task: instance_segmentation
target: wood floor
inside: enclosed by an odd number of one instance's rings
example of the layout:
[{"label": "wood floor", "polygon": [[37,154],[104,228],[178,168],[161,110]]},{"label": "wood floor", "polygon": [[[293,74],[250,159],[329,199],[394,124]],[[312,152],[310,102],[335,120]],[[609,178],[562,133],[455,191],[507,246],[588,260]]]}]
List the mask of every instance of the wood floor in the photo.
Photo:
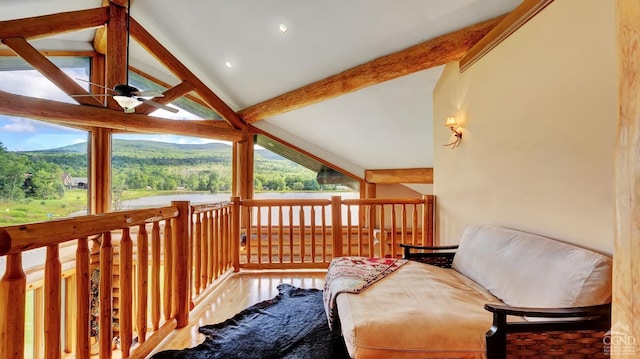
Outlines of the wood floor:
[{"label": "wood floor", "polygon": [[322,288],[327,270],[305,271],[285,270],[287,271],[245,271],[231,274],[228,279],[213,291],[211,295],[191,312],[189,326],[176,330],[165,339],[151,354],[168,349],[182,349],[196,346],[204,340],[204,336],[198,332],[198,328],[203,325],[219,323],[233,316],[245,308],[259,302],[275,297],[278,293],[276,286],[282,283],[286,283],[302,288]]}]

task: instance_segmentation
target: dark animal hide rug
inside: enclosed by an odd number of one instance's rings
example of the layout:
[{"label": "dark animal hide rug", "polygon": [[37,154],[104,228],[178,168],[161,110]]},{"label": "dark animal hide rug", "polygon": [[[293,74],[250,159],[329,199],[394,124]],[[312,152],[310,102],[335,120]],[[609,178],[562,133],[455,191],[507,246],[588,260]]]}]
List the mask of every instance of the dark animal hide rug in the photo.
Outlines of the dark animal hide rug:
[{"label": "dark animal hide rug", "polygon": [[155,354],[151,359],[203,359],[207,358],[242,359],[274,359],[279,358],[295,359],[330,359],[349,358],[339,330],[330,331],[324,309],[321,290],[297,288],[288,284],[280,284],[277,288],[280,292],[275,298],[258,303],[244,310],[222,323],[200,327],[199,331],[206,336],[205,341],[196,347],[182,350],[168,350]]}]

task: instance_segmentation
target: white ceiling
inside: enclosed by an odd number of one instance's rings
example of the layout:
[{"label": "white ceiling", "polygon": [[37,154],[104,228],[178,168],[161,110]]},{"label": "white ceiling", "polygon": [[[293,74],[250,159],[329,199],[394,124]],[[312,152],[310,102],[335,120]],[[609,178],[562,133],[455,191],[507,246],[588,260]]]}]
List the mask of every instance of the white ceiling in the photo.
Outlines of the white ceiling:
[{"label": "white ceiling", "polygon": [[[377,58],[444,34],[508,12],[519,4],[520,0],[225,0],[134,0],[130,14],[234,110],[239,110]],[[358,175],[366,169],[433,167],[432,91],[442,71],[441,67],[423,71],[363,89],[356,92],[260,121],[253,125]],[[23,0],[19,1],[0,1],[0,20],[11,19],[101,6],[101,0]],[[67,34],[33,43],[42,48],[75,49],[90,46],[93,30]],[[169,83],[177,82],[162,66],[138,46],[131,45],[131,64]],[[283,22],[289,30],[283,34],[277,27]],[[228,61],[233,65],[230,69],[224,64]],[[437,139],[437,144],[448,139]]]}]

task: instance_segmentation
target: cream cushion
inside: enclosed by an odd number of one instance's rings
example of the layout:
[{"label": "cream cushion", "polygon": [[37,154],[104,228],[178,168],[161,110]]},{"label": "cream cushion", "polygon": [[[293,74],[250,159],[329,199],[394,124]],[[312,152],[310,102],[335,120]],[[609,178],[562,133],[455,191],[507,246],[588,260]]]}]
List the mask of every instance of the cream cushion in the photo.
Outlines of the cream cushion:
[{"label": "cream cushion", "polygon": [[453,268],[482,286],[506,304],[513,306],[549,308],[584,306],[608,303],[611,299],[612,261],[610,257],[541,236],[501,227],[488,225],[470,225],[466,227],[452,265]]},{"label": "cream cushion", "polygon": [[358,294],[342,293],[337,296],[337,304],[342,334],[351,357],[359,359],[366,358],[485,358],[485,333],[492,325],[492,314],[484,309],[485,303],[499,303],[499,301],[480,286],[456,271],[416,262],[409,262],[385,278],[377,282],[366,290]]}]

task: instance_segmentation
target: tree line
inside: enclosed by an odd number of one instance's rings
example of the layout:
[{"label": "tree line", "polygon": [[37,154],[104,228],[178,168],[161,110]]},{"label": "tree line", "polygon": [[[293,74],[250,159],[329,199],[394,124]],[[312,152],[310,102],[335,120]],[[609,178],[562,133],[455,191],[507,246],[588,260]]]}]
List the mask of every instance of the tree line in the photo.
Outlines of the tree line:
[{"label": "tree line", "polygon": [[[232,175],[231,154],[224,152],[224,148],[215,150],[204,148],[196,150],[192,149],[183,152],[173,144],[169,144],[165,147],[153,147],[154,151],[140,150],[142,141],[127,141],[114,143],[114,152],[112,164],[112,181],[114,193],[130,190],[152,189],[157,190],[172,190],[181,189],[192,191],[225,192],[231,189]],[[76,150],[66,150],[60,149],[44,151],[22,152],[10,152],[0,141],[0,202],[12,202],[26,198],[43,199],[61,198],[64,194],[63,174],[68,173],[73,177],[87,177],[87,154]],[[304,191],[335,190],[336,185],[321,185],[316,181],[316,173],[282,157],[262,156],[257,153],[254,168],[254,190],[259,191]],[[116,147],[119,143],[122,147],[116,152]]]}]

